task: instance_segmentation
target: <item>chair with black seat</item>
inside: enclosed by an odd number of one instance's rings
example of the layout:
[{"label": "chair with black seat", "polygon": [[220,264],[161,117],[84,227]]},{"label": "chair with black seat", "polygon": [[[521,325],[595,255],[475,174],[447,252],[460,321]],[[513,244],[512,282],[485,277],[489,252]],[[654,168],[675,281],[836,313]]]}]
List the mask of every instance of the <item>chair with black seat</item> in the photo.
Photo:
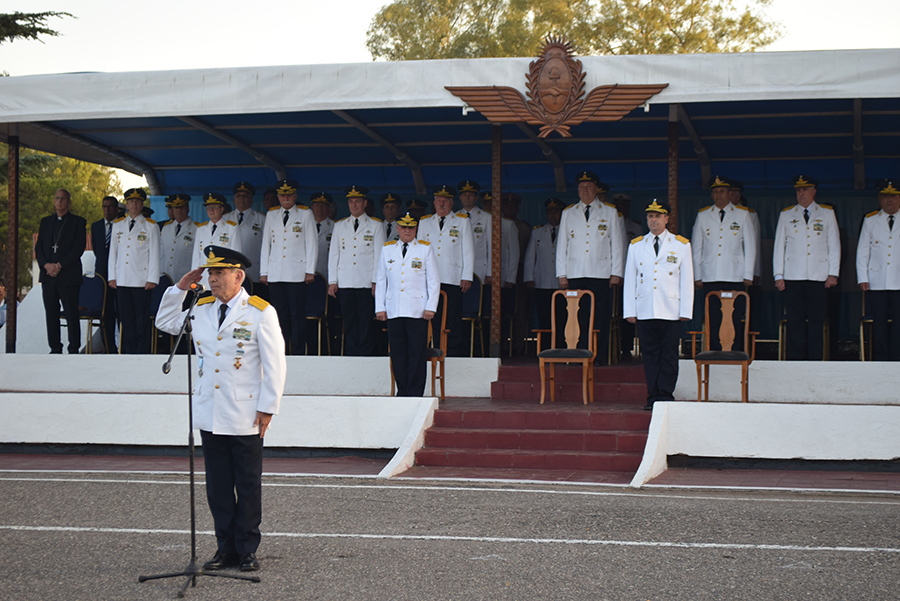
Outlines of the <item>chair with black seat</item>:
[{"label": "chair with black seat", "polygon": [[151,341],[151,354],[156,354],[158,349],[158,340],[160,336],[168,336],[170,347],[174,340],[173,336],[164,333],[160,333],[155,326],[155,317],[158,311],[162,297],[166,290],[173,285],[173,280],[167,273],[162,273],[157,286],[152,289],[150,303]]},{"label": "chair with black seat", "polygon": [[[107,289],[105,277],[95,273],[93,277],[84,277],[79,292],[78,306],[79,320],[78,328],[81,321],[87,321],[87,338],[85,350],[86,354],[92,354],[92,336],[95,323],[100,328],[104,341],[104,347],[106,347],[107,334],[104,321],[106,293]],[[61,319],[65,321],[65,315],[61,312]]]},{"label": "chair with black seat", "polygon": [[[441,301],[438,308],[444,308],[428,322],[426,356],[431,368],[431,395],[435,397],[436,385],[436,380],[440,380],[440,401],[445,399],[445,361],[447,353],[447,336],[449,332],[446,327],[446,316],[447,296],[445,292],[441,290]],[[391,364],[391,397],[396,394],[396,382]],[[435,319],[440,321],[440,328],[438,332],[434,332]]]},{"label": "chair with black seat", "polygon": [[[583,400],[585,405],[594,401],[594,376],[593,363],[596,357],[596,337],[590,329],[582,334],[579,322],[579,311],[589,311],[589,320],[585,323],[594,324],[595,301],[593,293],[588,290],[556,290],[551,297],[551,306],[556,306],[557,296],[564,296],[566,303],[566,320],[564,325],[557,323],[556,310],[551,313],[550,348],[538,353],[541,382],[541,396],[540,403],[543,404],[545,399],[546,383],[549,379],[550,389],[550,401],[555,402],[555,364],[560,363],[580,363],[582,367]],[[564,335],[566,348],[556,348],[557,332],[560,327]],[[587,340],[587,348],[578,348],[579,341],[583,338]],[[538,330],[538,349],[542,348],[541,339],[542,332]],[[583,297],[588,297],[588,307],[581,307]]]},{"label": "chair with black seat", "polygon": [[[742,330],[740,338],[743,342],[742,350],[735,350],[735,342],[738,338],[735,331],[734,316],[736,301],[741,297],[745,301],[743,315],[750,315],[750,299],[748,293],[741,291],[713,291],[708,293],[705,299],[705,318],[701,352],[693,354],[697,370],[698,384],[698,401],[709,401],[709,369],[711,365],[740,365],[742,369],[741,382],[741,390],[742,402],[748,402],[748,382],[749,366],[755,358],[755,343],[758,333],[749,331],[749,319],[741,320]],[[721,320],[718,332],[710,332],[710,300],[713,296],[719,299]],[[714,336],[722,350],[710,350],[710,343]],[[696,348],[696,337],[701,332],[691,332],[692,340],[692,350]]]},{"label": "chair with black seat", "polygon": [[322,274],[316,272],[313,282],[307,285],[306,296],[306,319],[316,321],[318,326],[317,335],[318,356],[322,356],[323,336],[323,327],[325,334],[324,340],[330,355],[330,336],[326,317],[329,303],[328,288],[327,282]]},{"label": "chair with black seat", "polygon": [[479,335],[481,351],[481,357],[485,356],[485,350],[482,320],[483,294],[483,287],[481,279],[476,275],[473,274],[473,280],[469,290],[462,294],[462,318],[464,322],[470,322],[470,357],[474,357],[474,337],[477,329]]}]

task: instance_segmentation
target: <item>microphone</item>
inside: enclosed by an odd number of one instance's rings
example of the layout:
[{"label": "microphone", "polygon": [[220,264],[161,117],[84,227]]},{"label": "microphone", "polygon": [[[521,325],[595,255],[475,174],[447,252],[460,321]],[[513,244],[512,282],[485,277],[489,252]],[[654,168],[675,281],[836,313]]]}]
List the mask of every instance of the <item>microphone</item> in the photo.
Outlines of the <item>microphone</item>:
[{"label": "microphone", "polygon": [[192,283],[190,286],[190,290],[196,293],[196,294],[200,294],[206,290],[206,288],[203,284],[197,283]]}]

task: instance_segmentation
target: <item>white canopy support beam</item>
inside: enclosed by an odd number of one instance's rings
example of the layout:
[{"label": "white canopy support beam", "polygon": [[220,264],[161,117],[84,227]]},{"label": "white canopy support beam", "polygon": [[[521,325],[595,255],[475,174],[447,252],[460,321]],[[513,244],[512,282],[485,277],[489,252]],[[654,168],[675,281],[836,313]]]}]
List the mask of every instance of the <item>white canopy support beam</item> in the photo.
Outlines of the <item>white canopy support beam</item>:
[{"label": "white canopy support beam", "polygon": [[536,144],[553,167],[556,189],[557,193],[562,193],[566,191],[566,183],[563,163],[553,148],[549,146],[545,140],[541,138],[526,124],[521,121],[515,124]]},{"label": "white canopy support beam", "polygon": [[232,146],[247,153],[259,162],[265,165],[273,170],[279,180],[287,178],[286,171],[283,165],[265,153],[252,147],[241,140],[227,133],[220,131],[200,120],[194,117],[176,117],[181,121],[197,129],[222,140]]},{"label": "white canopy support beam", "polygon": [[709,155],[701,139],[697,133],[688,114],[681,104],[676,104],[677,109],[678,119],[688,134],[694,146],[694,150],[701,167],[701,184],[705,189],[711,176],[711,168]]},{"label": "white canopy support beam", "polygon": [[853,142],[852,151],[854,166],[854,188],[860,190],[865,188],[865,154],[862,139],[862,98],[857,98],[853,100]]}]

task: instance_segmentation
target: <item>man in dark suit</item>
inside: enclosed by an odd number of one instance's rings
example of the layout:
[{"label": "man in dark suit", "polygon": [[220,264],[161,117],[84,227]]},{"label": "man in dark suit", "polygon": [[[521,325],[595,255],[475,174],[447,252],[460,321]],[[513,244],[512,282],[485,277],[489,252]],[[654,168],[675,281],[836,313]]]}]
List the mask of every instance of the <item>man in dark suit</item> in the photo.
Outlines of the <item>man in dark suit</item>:
[{"label": "man in dark suit", "polygon": [[[112,196],[107,196],[102,201],[101,207],[104,218],[95,222],[91,225],[91,232],[92,246],[95,257],[95,273],[102,276],[108,282],[108,257],[113,223],[118,217],[118,200]],[[115,338],[116,328],[116,293],[115,289],[107,287],[104,315],[104,324],[106,352],[111,355],[117,353]]]},{"label": "man in dark suit", "polygon": [[81,344],[78,300],[82,277],[81,257],[86,247],[86,220],[69,212],[71,201],[69,191],[60,188],[54,195],[55,214],[41,219],[35,252],[40,271],[39,281],[42,285],[42,293],[46,317],[47,340],[52,354],[63,354],[60,332],[60,301],[67,321],[69,354],[79,354]]}]

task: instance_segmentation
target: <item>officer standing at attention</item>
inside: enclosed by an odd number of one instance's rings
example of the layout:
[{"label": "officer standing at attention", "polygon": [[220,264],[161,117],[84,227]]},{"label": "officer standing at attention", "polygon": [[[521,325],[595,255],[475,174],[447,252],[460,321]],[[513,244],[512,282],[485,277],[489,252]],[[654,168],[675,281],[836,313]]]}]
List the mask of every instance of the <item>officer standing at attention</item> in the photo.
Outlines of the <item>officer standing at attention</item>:
[{"label": "officer standing at attention", "polygon": [[[103,218],[91,224],[92,249],[95,256],[95,273],[100,275],[108,282],[109,249],[111,244],[112,228],[115,221],[118,217],[118,200],[112,196],[102,198],[101,207]],[[106,354],[117,354],[117,349],[115,338],[117,316],[115,299],[116,291],[107,286],[104,312],[105,348]]]},{"label": "officer standing at attention", "polygon": [[261,539],[259,527],[262,513],[261,490],[263,439],[273,415],[278,413],[286,376],[284,345],[275,311],[261,297],[249,295],[242,287],[244,271],[252,262],[243,254],[223,247],[209,246],[204,250],[208,260],[167,290],[162,297],[156,320],[157,328],[174,335],[179,332],[187,312],[181,309],[190,286],[200,281],[202,270],[207,269],[212,295],[199,299],[193,315],[192,334],[199,360],[200,384],[193,398],[193,425],[200,430],[205,464],[207,500],[214,520],[218,551],[202,568],[211,572],[235,565],[242,571],[260,570],[256,554]]},{"label": "officer standing at attention", "polygon": [[[609,334],[611,314],[609,299],[609,286],[620,286],[625,262],[625,234],[623,217],[612,204],[606,202],[609,187],[600,181],[597,175],[589,171],[584,171],[577,174],[576,181],[580,201],[563,211],[560,228],[561,236],[557,242],[556,270],[561,289],[583,289],[592,291],[595,298],[595,317],[593,329],[599,330],[596,364],[603,365],[608,364]],[[586,314],[581,325],[582,331],[590,330]]]},{"label": "officer standing at attention", "polygon": [[491,232],[492,216],[490,212],[476,206],[481,188],[479,184],[472,180],[464,180],[457,184],[459,198],[462,206],[461,213],[465,213],[468,217],[473,231],[473,240],[474,256],[473,273],[478,276],[485,286],[489,286],[491,282],[491,253],[492,249],[491,242]]},{"label": "officer standing at attention", "polygon": [[109,286],[116,289],[120,323],[122,327],[121,350],[122,354],[150,354],[150,304],[151,290],[157,286],[160,276],[159,229],[154,221],[143,216],[142,207],[148,196],[142,188],[126,190],[125,197],[127,214],[115,222],[113,226],[108,264]]},{"label": "officer standing at attention", "polygon": [[242,248],[241,252],[251,260],[253,264],[245,270],[247,280],[253,283],[255,294],[267,299],[267,291],[264,286],[260,286],[259,259],[262,243],[262,232],[265,219],[265,215],[252,209],[253,198],[256,190],[254,186],[248,182],[240,181],[233,186],[233,199],[235,208],[230,215],[231,219],[237,223],[239,228]]},{"label": "officer standing at attention", "polygon": [[[747,207],[730,203],[731,180],[717,175],[709,180],[713,205],[700,209],[694,223],[692,235],[693,270],[696,290],[701,290],[704,299],[709,292],[744,290],[752,285],[754,268],[757,252],[757,233],[752,223]],[[715,308],[710,319],[710,350],[720,350],[718,335],[721,322],[721,312]],[[736,332],[740,331],[739,324],[747,307],[739,306],[733,316]]]},{"label": "officer standing at attention", "polygon": [[197,228],[196,224],[189,218],[189,208],[190,196],[186,194],[174,194],[166,197],[166,206],[172,210],[173,218],[164,225],[160,232],[160,273],[168,274],[173,282],[177,282],[190,270]]},{"label": "officer standing at attention", "polygon": [[303,355],[305,344],[306,309],[306,284],[314,280],[318,254],[318,238],[312,212],[305,206],[296,204],[298,185],[295,180],[281,180],[277,185],[279,206],[269,210],[266,217],[260,261],[261,281],[269,286],[270,299],[277,312],[285,342],[292,355]]},{"label": "officer standing at attention", "polygon": [[[900,361],[900,260],[892,255],[900,255],[900,223],[896,223],[900,206],[900,185],[889,179],[882,179],[875,183],[881,209],[867,214],[860,232],[857,255],[857,270],[859,286],[865,293],[866,310],[873,318],[873,359],[877,361]],[[892,249],[898,245],[898,252]],[[892,322],[889,327],[888,320]]]},{"label": "officer standing at attention", "polygon": [[646,410],[652,410],[655,401],[672,401],[678,374],[678,343],[682,330],[681,322],[692,319],[694,281],[690,243],[686,238],[671,234],[666,228],[669,220],[670,210],[668,203],[655,200],[645,209],[650,233],[634,239],[629,246],[625,270],[623,300],[623,318],[636,325],[643,361],[648,392]]},{"label": "officer standing at attention", "polygon": [[564,205],[559,199],[549,198],[544,202],[547,224],[535,227],[526,249],[523,270],[523,281],[527,287],[533,289],[539,328],[549,330],[551,326],[551,299],[553,292],[559,288],[559,281],[556,277],[556,252],[560,221]]},{"label": "officer standing at attention", "polygon": [[[191,270],[196,269],[206,261],[204,250],[208,245],[215,245],[243,252],[242,240],[239,227],[236,221],[226,220],[223,216],[231,210],[223,194],[210,192],[203,196],[203,204],[206,209],[209,220],[198,224],[191,264]],[[201,282],[208,287],[207,275],[204,271]]]},{"label": "officer standing at attention", "polygon": [[399,235],[396,222],[400,210],[401,200],[400,196],[389,191],[381,197],[380,201],[384,218],[382,224],[386,241],[395,240],[399,239]]},{"label": "officer standing at attention", "polygon": [[456,192],[453,187],[442,185],[433,189],[435,213],[423,217],[419,223],[418,239],[428,241],[436,256],[441,278],[441,288],[447,295],[448,300],[446,324],[449,331],[448,338],[448,356],[464,356],[464,341],[462,329],[462,294],[470,288],[473,276],[474,254],[473,234],[471,224],[464,213],[451,213],[453,202]]},{"label": "officer standing at attention", "polygon": [[823,330],[827,308],[826,289],[836,285],[840,267],[841,249],[837,222],[832,207],[815,203],[818,182],[811,177],[800,175],[793,179],[797,204],[782,210],[777,223],[773,251],[773,270],[776,288],[784,292],[787,323],[787,345],[786,352],[788,360],[823,360]]},{"label": "officer standing at attention", "polygon": [[330,216],[333,200],[331,195],[326,192],[317,192],[310,195],[310,206],[313,216],[317,233],[318,251],[316,269],[316,273],[321,275],[328,282],[328,255],[335,222]]},{"label": "officer standing at attention", "polygon": [[417,222],[408,214],[398,221],[399,240],[386,242],[379,258],[375,296],[376,319],[387,322],[392,369],[398,389],[397,396],[423,397],[426,380],[426,357],[428,320],[433,318],[439,302],[441,285],[437,260],[428,242],[416,239]]},{"label": "officer standing at attention", "polygon": [[427,210],[427,202],[412,197],[406,204],[408,214],[412,216],[412,218],[418,222]]},{"label": "officer standing at attention", "polygon": [[328,294],[340,301],[345,341],[345,356],[371,356],[374,351],[374,329],[373,325],[375,285],[379,259],[384,242],[384,230],[380,219],[370,217],[365,213],[368,189],[361,186],[351,186],[345,189],[351,215],[336,222],[329,250],[328,283]]}]

